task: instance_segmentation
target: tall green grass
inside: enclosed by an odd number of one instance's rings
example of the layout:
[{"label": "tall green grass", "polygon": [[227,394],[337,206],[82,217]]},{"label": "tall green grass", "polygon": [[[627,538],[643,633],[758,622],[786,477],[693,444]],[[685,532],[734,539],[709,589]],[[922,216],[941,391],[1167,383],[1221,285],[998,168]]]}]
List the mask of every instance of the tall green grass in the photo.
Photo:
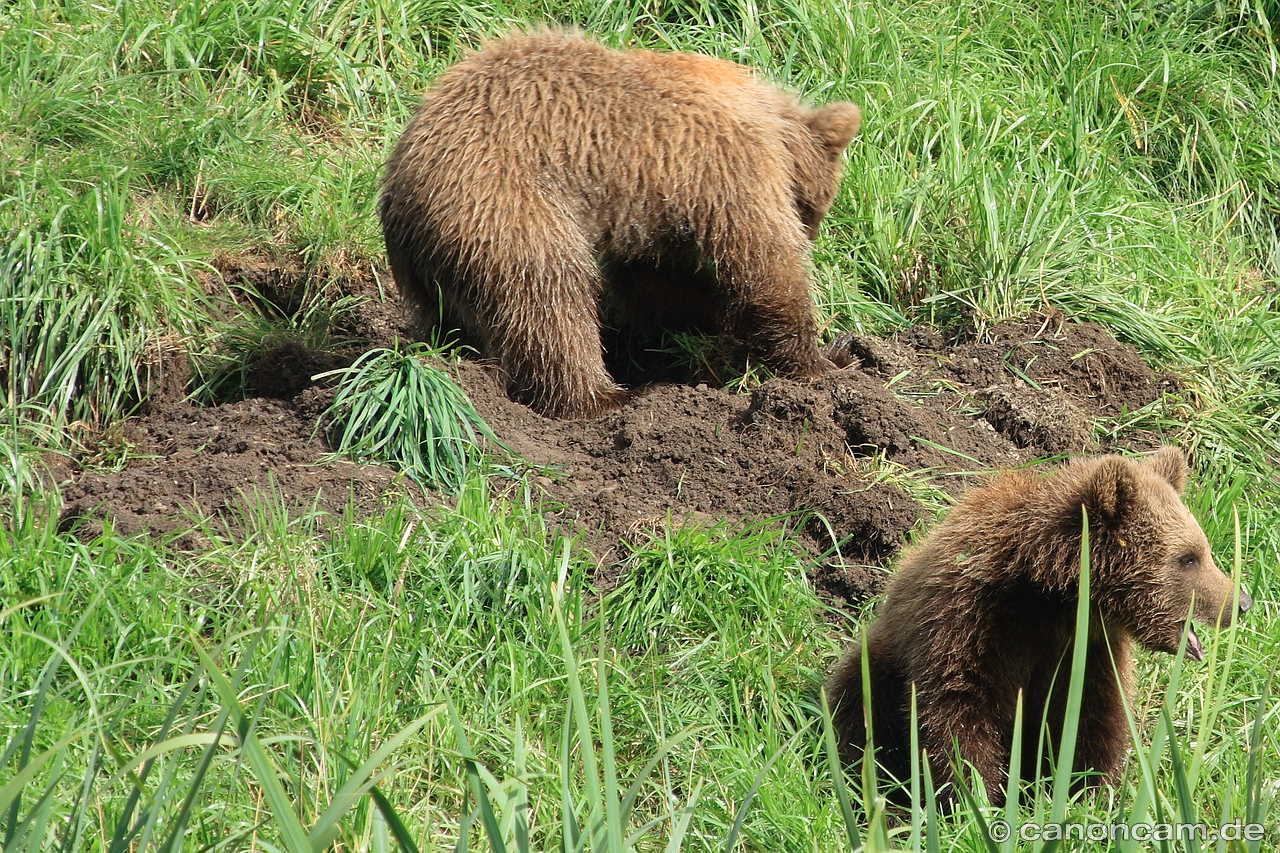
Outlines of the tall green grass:
[{"label": "tall green grass", "polygon": [[496,453],[506,448],[475,410],[462,389],[439,368],[422,360],[429,357],[439,358],[440,352],[421,345],[407,346],[403,351],[398,347],[368,351],[349,367],[320,375],[337,379],[335,398],[326,415],[334,452],[361,461],[379,461],[393,466],[421,484],[456,491],[471,471],[481,464],[486,447]]},{"label": "tall green grass", "polygon": [[[0,755],[0,826],[8,850],[154,850],[227,845],[242,849],[531,850],[848,849],[850,837],[868,849],[1024,849],[1024,844],[991,839],[1000,819],[1016,829],[1026,823],[1261,822],[1272,845],[1275,759],[1270,737],[1277,712],[1270,664],[1280,639],[1264,611],[1206,639],[1206,663],[1182,665],[1167,656],[1143,656],[1138,700],[1131,708],[1136,750],[1120,789],[1069,795],[1067,771],[1024,801],[993,811],[974,793],[951,816],[936,812],[927,776],[917,782],[923,805],[916,821],[898,823],[871,790],[844,775],[825,748],[817,684],[839,647],[791,549],[774,535],[681,530],[637,546],[630,567],[672,565],[698,553],[697,573],[722,592],[720,609],[709,609],[706,584],[677,584],[650,570],[628,574],[617,589],[597,602],[586,555],[548,529],[524,498],[496,501],[479,478],[460,494],[456,507],[423,515],[406,502],[380,517],[297,526],[283,513],[263,513],[247,544],[178,557],[154,543],[105,535],[84,543],[62,534],[38,515],[0,537],[0,623],[6,691],[0,709],[7,744]],[[626,639],[638,595],[665,602],[656,631]],[[776,606],[738,613],[727,591],[767,593]],[[1243,548],[1233,572],[1245,571]]]},{"label": "tall green grass", "polygon": [[119,418],[161,383],[166,349],[199,339],[209,306],[193,279],[193,259],[129,221],[128,189],[120,176],[105,168],[94,182],[42,185],[54,177],[37,168],[30,181],[20,183],[11,197],[0,200],[0,228],[8,238],[0,249],[0,386],[13,413],[38,413],[40,420],[62,425],[79,420],[98,427]]}]

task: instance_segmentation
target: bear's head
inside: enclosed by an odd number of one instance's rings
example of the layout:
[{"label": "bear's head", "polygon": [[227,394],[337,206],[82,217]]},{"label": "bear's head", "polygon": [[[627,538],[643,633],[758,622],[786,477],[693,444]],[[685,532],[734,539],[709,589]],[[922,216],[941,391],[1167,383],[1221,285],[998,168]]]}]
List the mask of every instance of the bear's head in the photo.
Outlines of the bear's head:
[{"label": "bear's head", "polygon": [[842,168],[842,155],[861,127],[861,111],[857,105],[849,102],[834,102],[819,109],[806,111],[803,120],[808,132],[804,141],[793,148],[796,169],[793,179],[793,189],[797,211],[809,240],[815,240],[820,222],[828,211],[837,191]]},{"label": "bear's head", "polygon": [[[1177,654],[1188,615],[1201,625],[1229,625],[1237,609],[1243,614],[1251,605],[1251,599],[1242,589],[1237,591],[1229,578],[1215,565],[1204,533],[1180,498],[1188,475],[1185,458],[1179,448],[1165,447],[1141,461],[1114,456],[1077,463],[1079,498],[1075,503],[1077,515],[1081,504],[1089,511],[1091,541],[1091,599],[1106,623],[1123,628],[1149,649]],[[1186,653],[1197,661],[1203,659],[1203,647],[1193,628],[1188,629]]]}]

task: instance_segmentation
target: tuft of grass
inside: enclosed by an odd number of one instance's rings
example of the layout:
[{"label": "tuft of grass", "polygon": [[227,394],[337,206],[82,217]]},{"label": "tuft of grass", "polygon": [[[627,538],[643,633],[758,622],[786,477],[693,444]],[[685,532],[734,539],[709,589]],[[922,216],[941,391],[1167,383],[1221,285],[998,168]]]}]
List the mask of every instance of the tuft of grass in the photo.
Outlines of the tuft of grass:
[{"label": "tuft of grass", "polygon": [[9,406],[60,428],[76,420],[96,427],[124,417],[158,382],[166,350],[184,351],[208,315],[208,302],[189,277],[190,257],[129,221],[128,187],[119,174],[104,170],[92,185],[57,184],[49,191],[36,180],[20,182],[12,195],[0,201],[0,230],[9,232],[0,248],[0,390]]},{"label": "tuft of grass", "polygon": [[364,297],[353,295],[333,295],[327,287],[305,295],[301,305],[290,313],[277,309],[267,300],[255,294],[247,283],[238,283],[235,289],[244,292],[261,310],[240,310],[233,321],[224,323],[212,346],[192,358],[193,387],[190,396],[197,405],[209,405],[243,398],[248,391],[250,373],[268,353],[283,348],[295,348],[302,352],[328,355],[352,344],[334,335],[334,328],[364,301]]},{"label": "tuft of grass", "polygon": [[423,360],[440,354],[421,343],[404,348],[376,349],[361,355],[351,367],[322,374],[316,378],[334,378],[338,381],[334,401],[326,413],[331,422],[330,435],[336,452],[361,462],[371,460],[390,464],[423,485],[457,491],[471,468],[480,463],[483,454],[482,439],[503,450],[503,445],[471,405],[464,392],[446,374]]}]

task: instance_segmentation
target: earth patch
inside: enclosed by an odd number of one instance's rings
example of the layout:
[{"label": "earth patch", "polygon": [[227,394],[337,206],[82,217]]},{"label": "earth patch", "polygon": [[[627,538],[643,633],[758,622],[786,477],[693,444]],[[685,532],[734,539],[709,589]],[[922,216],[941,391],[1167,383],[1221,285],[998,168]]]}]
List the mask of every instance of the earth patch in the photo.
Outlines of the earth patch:
[{"label": "earth patch", "polygon": [[[529,468],[547,516],[563,530],[580,535],[597,560],[597,585],[611,587],[631,544],[672,525],[746,524],[763,518],[790,529],[808,556],[810,580],[837,601],[859,602],[879,589],[891,560],[934,503],[958,494],[984,473],[1058,455],[1156,447],[1162,437],[1131,425],[1133,414],[1178,391],[1176,380],[1152,373],[1133,346],[1118,341],[1097,326],[1049,314],[994,326],[979,337],[951,341],[932,328],[911,328],[887,338],[846,334],[828,346],[828,354],[850,366],[813,383],[771,378],[746,393],[704,385],[661,382],[639,389],[624,407],[592,421],[551,421],[508,399],[496,367],[464,359],[447,367],[496,434]],[[333,391],[310,376],[350,361],[363,350],[414,336],[399,304],[381,300],[373,293],[346,318],[353,343],[344,352],[313,352],[294,342],[275,347],[246,367],[251,398],[197,407],[171,382],[124,428],[130,457],[121,471],[74,465],[63,473],[63,523],[92,535],[108,517],[118,532],[173,536],[180,548],[202,547],[197,518],[208,518],[221,536],[239,536],[254,493],[274,493],[294,508],[374,513],[391,496],[406,494],[422,506],[448,499],[418,488],[388,467],[331,460],[320,420]],[[261,260],[256,258],[242,273],[262,279]],[[219,269],[227,279],[241,273],[224,258]]]}]

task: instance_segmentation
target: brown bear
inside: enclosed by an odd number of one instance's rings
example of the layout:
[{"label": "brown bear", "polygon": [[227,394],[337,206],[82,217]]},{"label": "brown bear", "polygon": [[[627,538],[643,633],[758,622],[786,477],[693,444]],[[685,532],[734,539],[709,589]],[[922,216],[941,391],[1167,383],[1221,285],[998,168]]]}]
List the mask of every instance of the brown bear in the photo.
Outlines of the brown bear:
[{"label": "brown bear", "polygon": [[808,279],[809,245],[837,190],[843,152],[860,127],[860,110],[849,102],[812,110],[775,88],[757,83],[746,67],[702,55],[609,50],[578,35],[543,31],[495,40],[444,73],[408,124],[387,165],[379,208],[390,265],[398,287],[428,323],[461,333],[482,355],[499,360],[514,396],[550,417],[592,417],[626,398],[604,364],[601,342],[601,298],[627,322],[709,326],[758,350],[772,368],[796,377],[814,377],[831,365],[819,351]]},{"label": "brown bear", "polygon": [[[911,690],[915,686],[919,747],[925,751],[935,787],[956,780],[956,758],[977,770],[992,804],[1004,802],[1018,695],[1023,695],[1022,780],[1039,778],[1046,767],[1035,765],[1042,718],[1048,720],[1049,745],[1044,758],[1055,757],[1063,722],[1070,671],[1082,547],[1082,506],[1088,510],[1091,551],[1089,636],[1074,771],[1090,773],[1088,784],[1117,781],[1131,736],[1123,704],[1132,698],[1133,640],[1153,650],[1177,654],[1189,615],[1201,624],[1230,624],[1235,607],[1244,613],[1252,602],[1214,564],[1204,533],[1180,499],[1187,473],[1182,452],[1166,446],[1140,462],[1118,456],[1073,460],[1047,477],[1025,472],[1007,473],[968,494],[925,540],[907,551],[865,636],[873,742],[878,765],[898,780],[907,781],[911,762]],[[837,737],[846,763],[861,760],[867,740],[861,642],[836,667],[827,685]],[[1204,650],[1193,628],[1184,636],[1187,655],[1200,661]],[[954,791],[942,796],[954,805]]]}]

